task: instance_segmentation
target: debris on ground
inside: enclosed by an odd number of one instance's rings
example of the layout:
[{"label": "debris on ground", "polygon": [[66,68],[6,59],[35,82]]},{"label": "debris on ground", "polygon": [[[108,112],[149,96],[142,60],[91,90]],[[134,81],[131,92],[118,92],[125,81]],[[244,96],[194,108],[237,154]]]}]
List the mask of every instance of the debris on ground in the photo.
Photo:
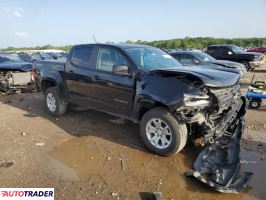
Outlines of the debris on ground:
[{"label": "debris on ground", "polygon": [[241,160],[240,159],[240,163],[243,164],[255,164],[257,162],[253,161]]},{"label": "debris on ground", "polygon": [[35,146],[44,146],[46,144],[44,143],[35,143]]},{"label": "debris on ground", "polygon": [[110,194],[113,196],[117,196],[118,194],[119,193],[114,193],[114,192]]},{"label": "debris on ground", "polygon": [[22,136],[26,136],[27,134],[24,132],[21,133]]},{"label": "debris on ground", "polygon": [[126,120],[122,118],[117,118],[119,119],[110,119],[109,121],[115,124],[122,125],[126,123]]},{"label": "debris on ground", "polygon": [[121,170],[123,170],[124,172],[125,168],[125,164],[123,159],[121,158],[123,157],[119,157],[119,159],[121,163]]},{"label": "debris on ground", "polygon": [[151,192],[153,193],[145,192],[141,192],[140,195],[141,200],[163,200],[163,196],[161,192]]},{"label": "debris on ground", "polygon": [[14,164],[12,161],[1,161],[0,164],[0,168],[8,168]]}]

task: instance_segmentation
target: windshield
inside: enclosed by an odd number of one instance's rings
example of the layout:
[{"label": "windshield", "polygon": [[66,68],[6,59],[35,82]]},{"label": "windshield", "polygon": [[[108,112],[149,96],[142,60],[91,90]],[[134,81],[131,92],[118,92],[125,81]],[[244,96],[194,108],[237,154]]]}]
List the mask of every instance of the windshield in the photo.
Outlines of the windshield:
[{"label": "windshield", "polygon": [[174,68],[182,65],[171,56],[159,49],[152,47],[127,47],[129,48],[125,48],[125,50],[138,67],[138,68],[143,70],[145,71],[149,71],[159,69],[165,69]]},{"label": "windshield", "polygon": [[0,63],[16,62],[24,62],[23,60],[18,54],[14,53],[4,53],[0,54]]},{"label": "windshield", "polygon": [[233,45],[232,47],[231,45],[231,50],[236,53],[242,53],[243,51],[243,49],[237,46]]},{"label": "windshield", "polygon": [[201,51],[197,51],[196,53],[195,51],[195,55],[201,60],[205,62],[215,62],[216,60],[216,59]]}]

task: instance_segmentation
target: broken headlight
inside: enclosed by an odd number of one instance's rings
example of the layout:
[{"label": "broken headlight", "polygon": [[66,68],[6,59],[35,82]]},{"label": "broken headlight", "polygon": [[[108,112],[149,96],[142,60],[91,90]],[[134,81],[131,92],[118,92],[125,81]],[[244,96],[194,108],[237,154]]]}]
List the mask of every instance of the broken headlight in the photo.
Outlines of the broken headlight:
[{"label": "broken headlight", "polygon": [[192,93],[184,93],[184,102],[185,106],[192,107],[196,106],[201,107],[205,107],[209,105],[210,103],[210,99],[209,95],[208,95],[204,93],[190,94]]}]

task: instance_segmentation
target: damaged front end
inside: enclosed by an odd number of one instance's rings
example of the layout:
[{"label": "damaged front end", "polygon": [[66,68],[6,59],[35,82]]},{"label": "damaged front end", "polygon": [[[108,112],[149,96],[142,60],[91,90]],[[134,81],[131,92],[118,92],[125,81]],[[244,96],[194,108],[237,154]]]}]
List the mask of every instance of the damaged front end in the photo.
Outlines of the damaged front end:
[{"label": "damaged front end", "polygon": [[34,87],[34,83],[32,78],[32,74],[30,71],[26,72],[16,71],[11,71],[3,70],[5,71],[0,71],[0,91],[6,93],[12,93],[13,91],[22,90],[32,90]]},{"label": "damaged front end", "polygon": [[245,123],[244,119],[246,103],[245,98],[240,96],[240,89],[239,85],[234,85],[236,86],[219,89],[213,88],[201,89],[194,93],[190,91],[193,95],[184,94],[183,106],[178,108],[175,114],[179,121],[190,125],[191,134],[196,134],[203,137],[202,145],[206,146],[198,156],[193,165],[194,170],[186,174],[192,176],[220,192],[229,193],[240,193],[246,186],[253,173],[245,172],[240,178],[238,174],[240,166],[240,142],[242,134],[244,130]]},{"label": "damaged front end", "polygon": [[248,182],[252,175],[252,172],[245,172],[240,178],[238,174],[240,166],[240,142],[242,134],[244,130],[245,99],[241,98],[241,100],[235,106],[234,112],[229,112],[222,125],[226,127],[211,141],[207,144],[203,151],[199,154],[193,165],[194,170],[186,174],[194,177],[200,181],[212,187],[218,191],[225,193],[239,193],[246,187]]},{"label": "damaged front end", "polygon": [[[195,178],[209,186],[221,192],[228,193],[238,193],[242,191],[251,177],[252,173],[246,172],[239,178],[240,158],[240,142],[245,123],[244,118],[246,110],[246,102],[245,98],[241,96],[239,81],[239,75],[222,71],[206,70],[191,67],[189,72],[184,69],[168,71],[161,70],[151,71],[151,76],[145,79],[149,84],[143,83],[140,88],[144,88],[151,98],[169,107],[169,109],[178,122],[186,125],[190,138],[202,138],[201,144],[205,147],[196,159],[193,165],[193,170],[186,174]],[[158,96],[158,88],[169,88],[169,90],[161,89],[159,98]]]}]

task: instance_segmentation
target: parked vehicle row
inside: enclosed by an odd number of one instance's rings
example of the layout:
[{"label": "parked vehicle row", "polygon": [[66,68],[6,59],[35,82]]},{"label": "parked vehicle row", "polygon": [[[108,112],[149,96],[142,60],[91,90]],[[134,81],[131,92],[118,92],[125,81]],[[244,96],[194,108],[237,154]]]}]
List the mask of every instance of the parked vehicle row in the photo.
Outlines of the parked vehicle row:
[{"label": "parked vehicle row", "polygon": [[165,52],[153,47],[137,45],[123,45],[92,44],[88,45],[77,45],[72,48],[66,62],[52,61],[36,61],[34,66],[36,83],[43,93],[47,111],[54,116],[62,115],[66,112],[69,105],[75,105],[98,110],[117,116],[125,118],[140,124],[140,134],[147,148],[157,154],[167,156],[175,154],[184,148],[188,139],[202,138],[202,145],[207,146],[199,155],[194,164],[194,169],[190,175],[212,187],[222,192],[240,192],[246,185],[252,173],[244,173],[240,179],[236,179],[240,163],[239,151],[240,139],[244,129],[244,120],[246,99],[241,96],[239,82],[240,75],[239,71],[226,67],[213,68],[192,66],[183,66],[175,59]]},{"label": "parked vehicle row", "polygon": [[206,53],[219,60],[227,60],[241,63],[245,65],[247,69],[248,70],[252,70],[256,68],[262,66],[260,65],[264,64],[264,54],[253,52],[247,52],[243,51],[243,49],[237,46],[233,45],[213,45],[208,47]]},{"label": "parked vehicle row", "polygon": [[67,54],[63,52],[59,53],[43,53],[39,52],[37,53],[33,53],[30,58],[30,62],[34,63],[35,61],[42,60],[61,60],[65,61],[67,57]]},{"label": "parked vehicle row", "polygon": [[245,51],[250,52],[254,52],[261,53],[265,54],[266,52],[266,47],[262,47],[264,46],[261,47],[249,48]]},{"label": "parked vehicle row", "polygon": [[217,60],[209,55],[199,50],[190,50],[188,51],[179,51],[171,52],[170,55],[172,56],[185,66],[191,66],[196,65],[202,67],[213,69],[221,69],[226,68],[227,71],[238,72],[242,78],[246,75],[247,71],[244,65],[236,62],[221,60]]},{"label": "parked vehicle row", "polygon": [[31,54],[20,52],[21,53],[11,52],[0,52],[0,92],[8,93],[12,93],[19,90],[22,91],[31,91],[36,89],[35,81],[32,75],[35,73],[33,69],[33,63],[39,60],[56,60],[65,61],[67,54],[63,52],[57,53],[35,53]]}]

